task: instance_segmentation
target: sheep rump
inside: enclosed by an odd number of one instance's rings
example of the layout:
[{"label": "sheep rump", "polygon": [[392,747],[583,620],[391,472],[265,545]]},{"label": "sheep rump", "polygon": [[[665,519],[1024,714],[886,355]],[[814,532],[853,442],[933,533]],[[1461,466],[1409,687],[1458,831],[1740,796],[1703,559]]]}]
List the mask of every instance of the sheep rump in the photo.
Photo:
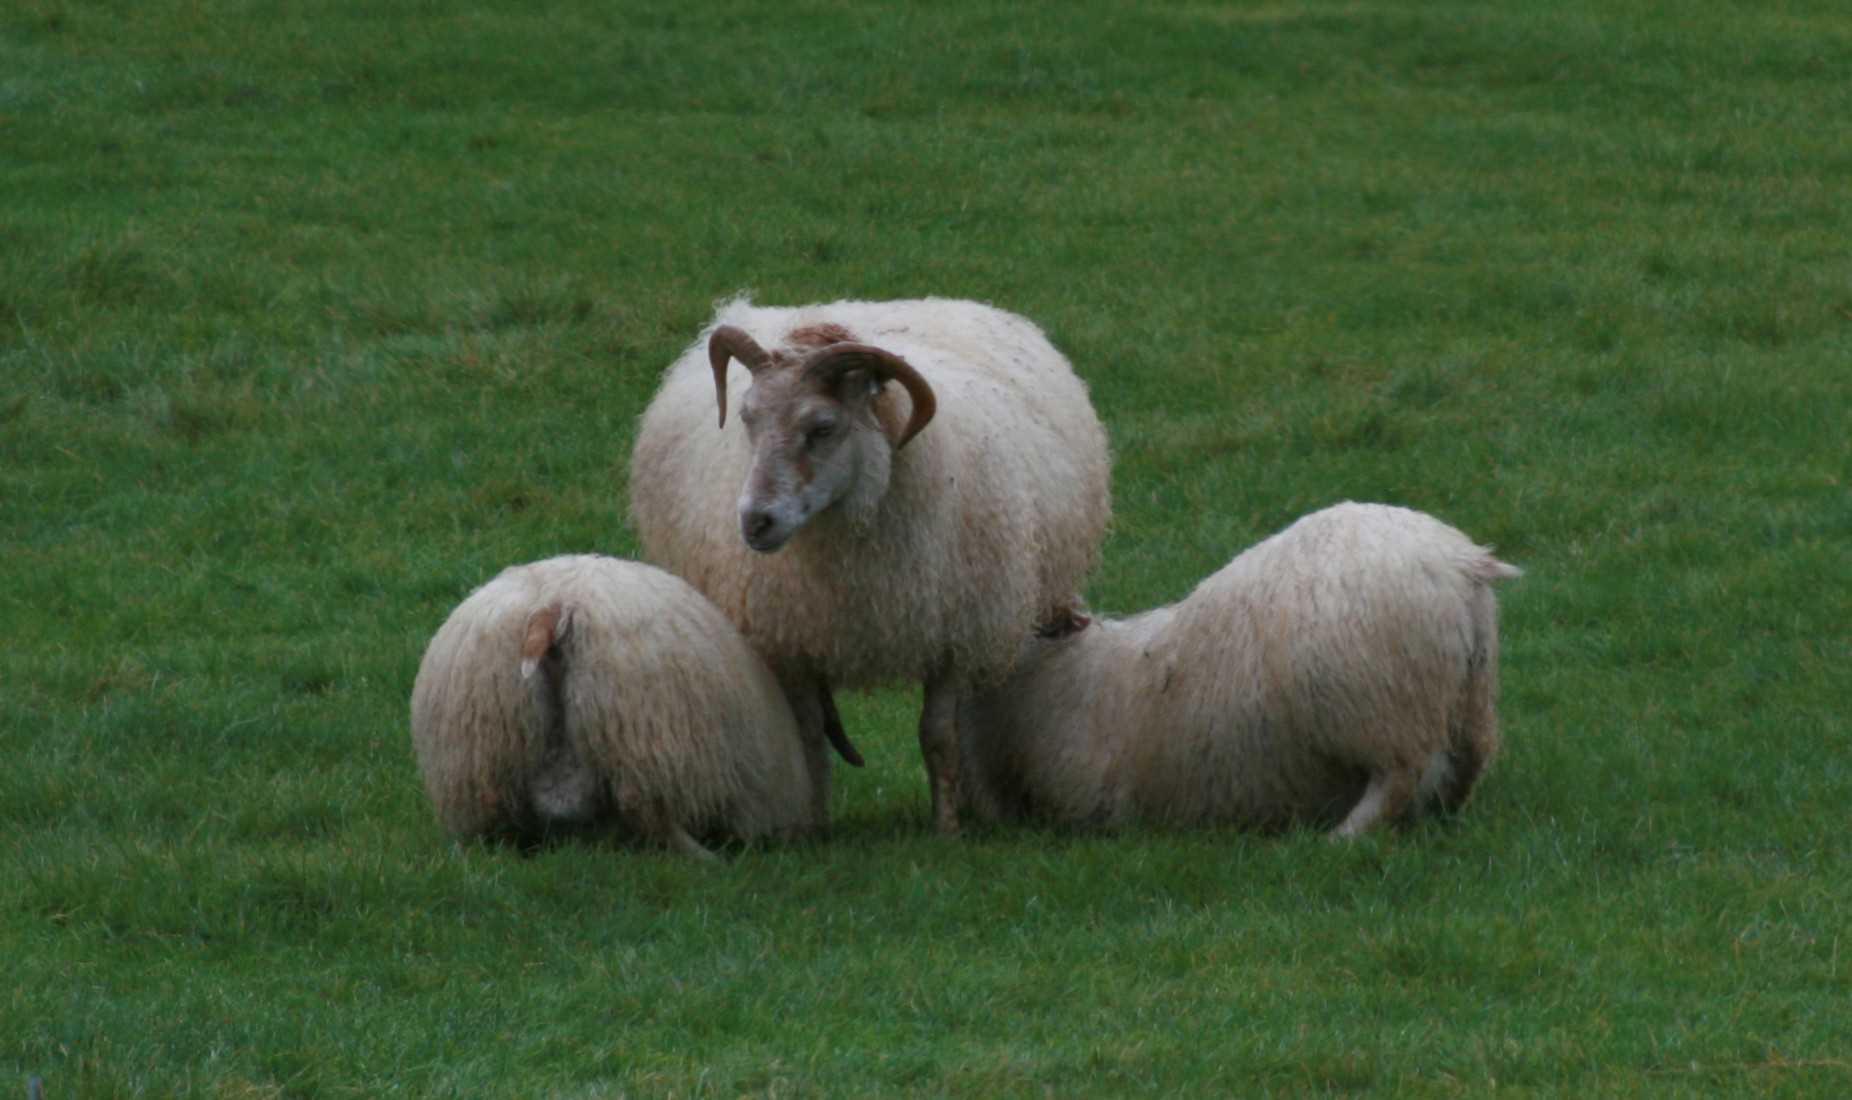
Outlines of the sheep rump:
[{"label": "sheep rump", "polygon": [[473,592],[450,615],[426,648],[412,693],[412,740],[427,792],[444,827],[454,836],[534,840],[551,832],[598,825],[697,855],[708,854],[695,837],[761,838],[802,834],[827,822],[828,760],[803,745],[791,709],[770,670],[725,618],[689,585],[651,565],[577,554],[511,567]]},{"label": "sheep rump", "polygon": [[1311,514],[1238,556],[1179,603],[1119,621],[1101,620],[1060,638],[1030,638],[1008,682],[969,701],[960,722],[966,808],[989,820],[1035,817],[1079,825],[1228,823],[1264,829],[1317,824],[1345,837],[1424,809],[1457,811],[1500,748],[1496,714],[1498,666],[1497,612],[1490,582],[1520,573],[1456,530],[1425,514],[1389,506],[1346,503]]}]

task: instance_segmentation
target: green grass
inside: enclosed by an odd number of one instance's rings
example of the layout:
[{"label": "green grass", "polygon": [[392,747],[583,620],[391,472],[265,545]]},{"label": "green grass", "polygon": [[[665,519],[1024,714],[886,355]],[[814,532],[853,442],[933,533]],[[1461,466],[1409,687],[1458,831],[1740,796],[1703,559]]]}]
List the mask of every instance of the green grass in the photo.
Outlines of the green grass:
[{"label": "green grass", "polygon": [[[67,1097],[1134,1095],[1844,1095],[1852,1086],[1852,844],[1852,679],[1852,203],[1852,20],[1838,3],[1630,3],[842,4],[143,4],[23,0],[0,17],[0,848],[0,1095]],[[1177,598],[1246,543],[1343,497],[1430,509],[1528,569],[1504,591],[1506,753],[1461,821],[1349,845],[1228,833],[979,831],[955,844],[929,836],[908,691],[843,700],[870,767],[840,772],[829,844],[741,853],[718,868],[584,844],[529,857],[447,844],[423,800],[405,731],[410,682],[425,640],[465,592],[507,563],[573,550],[628,554],[623,463],[656,378],[724,296],[747,287],[765,302],[936,294],[982,298],[1038,319],[1087,377],[1116,449],[1116,524],[1090,598],[1115,613]]]}]

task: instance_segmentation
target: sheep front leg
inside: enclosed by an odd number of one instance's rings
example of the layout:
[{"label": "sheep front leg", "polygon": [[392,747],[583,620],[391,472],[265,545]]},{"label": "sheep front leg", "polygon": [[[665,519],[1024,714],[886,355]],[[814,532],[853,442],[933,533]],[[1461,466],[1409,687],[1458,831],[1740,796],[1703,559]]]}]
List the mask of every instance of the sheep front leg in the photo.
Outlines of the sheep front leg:
[{"label": "sheep front leg", "polygon": [[775,672],[796,720],[805,759],[806,770],[812,782],[811,827],[821,833],[828,825],[830,792],[829,728],[832,722],[838,723],[825,681],[806,669],[777,668]]},{"label": "sheep front leg", "polygon": [[925,684],[919,736],[930,787],[934,829],[942,835],[955,836],[959,833],[958,798],[959,742],[956,721],[959,701],[966,691],[963,678],[948,674],[928,679]]}]

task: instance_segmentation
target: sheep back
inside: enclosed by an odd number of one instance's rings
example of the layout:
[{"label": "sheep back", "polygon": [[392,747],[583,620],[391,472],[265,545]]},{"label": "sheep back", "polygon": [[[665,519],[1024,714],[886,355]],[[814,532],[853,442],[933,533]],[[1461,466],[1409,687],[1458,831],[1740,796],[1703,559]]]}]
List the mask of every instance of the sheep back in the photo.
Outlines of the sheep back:
[{"label": "sheep back", "polygon": [[[839,686],[858,687],[925,677],[949,662],[979,676],[1008,669],[1019,639],[1053,606],[1074,594],[1094,567],[1110,514],[1108,442],[1083,383],[1034,323],[974,302],[931,299],[770,308],[739,300],[722,307],[709,327],[736,325],[772,349],[795,330],[833,323],[906,359],[933,386],[939,413],[925,431],[893,456],[887,492],[864,523],[834,507],[815,517],[779,553],[757,554],[740,537],[735,507],[752,451],[736,413],[745,385],[730,386],[728,427],[715,430],[714,386],[702,336],[667,371],[660,391],[643,416],[630,467],[630,517],[648,558],[678,573],[707,595],[775,665],[786,662],[813,665]],[[878,398],[903,423],[908,397],[892,385]]]},{"label": "sheep back", "polygon": [[[552,752],[567,751],[591,772],[607,820],[661,841],[664,828],[749,838],[819,827],[817,785],[827,789],[827,759],[802,745],[791,709],[770,670],[726,619],[689,585],[653,566],[581,554],[510,567],[469,595],[437,631],[424,654],[412,694],[412,740],[426,789],[444,828],[457,837],[529,834],[548,825],[537,805],[536,779]],[[560,638],[551,699],[539,698],[521,671],[523,634],[531,614],[551,604],[560,604],[571,620]]]},{"label": "sheep back", "polygon": [[1333,823],[1358,799],[1372,771],[1425,767],[1467,737],[1481,767],[1496,753],[1496,610],[1488,582],[1518,572],[1440,521],[1403,508],[1346,503],[1314,513],[1236,557],[1177,604],[1120,621],[1101,621],[1065,639],[1031,640],[1009,681],[968,704],[963,744],[970,809],[991,819],[1032,814],[1075,823],[1225,821],[1260,827]]}]

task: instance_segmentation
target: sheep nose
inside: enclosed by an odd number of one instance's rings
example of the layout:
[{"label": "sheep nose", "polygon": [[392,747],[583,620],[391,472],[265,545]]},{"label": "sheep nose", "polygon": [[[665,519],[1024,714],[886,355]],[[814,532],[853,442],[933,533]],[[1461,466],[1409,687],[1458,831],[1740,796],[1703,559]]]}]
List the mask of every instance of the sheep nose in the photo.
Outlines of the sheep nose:
[{"label": "sheep nose", "polygon": [[752,510],[742,514],[742,533],[747,542],[755,545],[762,542],[775,525],[775,518],[766,510]]}]

